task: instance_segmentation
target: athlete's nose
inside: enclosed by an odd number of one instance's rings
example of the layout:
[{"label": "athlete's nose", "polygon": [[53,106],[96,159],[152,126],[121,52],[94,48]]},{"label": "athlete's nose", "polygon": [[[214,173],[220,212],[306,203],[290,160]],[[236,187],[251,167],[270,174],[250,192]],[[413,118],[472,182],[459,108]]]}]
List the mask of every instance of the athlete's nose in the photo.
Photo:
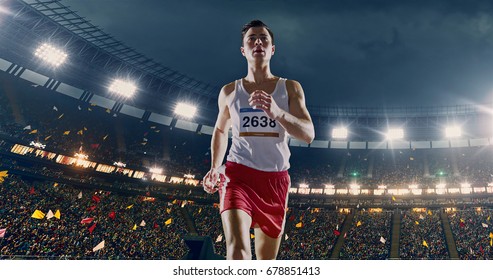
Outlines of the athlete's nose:
[{"label": "athlete's nose", "polygon": [[258,37],[255,41],[255,45],[262,45],[262,40],[259,38]]}]

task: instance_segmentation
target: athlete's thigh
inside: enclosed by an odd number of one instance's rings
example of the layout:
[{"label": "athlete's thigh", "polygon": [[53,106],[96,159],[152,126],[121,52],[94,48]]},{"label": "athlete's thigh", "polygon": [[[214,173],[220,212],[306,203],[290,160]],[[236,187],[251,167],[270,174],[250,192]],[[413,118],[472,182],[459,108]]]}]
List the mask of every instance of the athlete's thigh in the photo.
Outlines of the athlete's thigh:
[{"label": "athlete's thigh", "polygon": [[242,245],[246,248],[250,248],[250,234],[249,232],[252,221],[252,218],[244,211],[240,209],[230,209],[225,211],[221,214],[223,229],[225,236],[227,245],[234,243],[237,245]]},{"label": "athlete's thigh", "polygon": [[282,235],[277,238],[272,238],[267,235],[259,228],[255,228],[255,248],[256,258],[266,260],[272,260],[276,259],[281,241]]}]

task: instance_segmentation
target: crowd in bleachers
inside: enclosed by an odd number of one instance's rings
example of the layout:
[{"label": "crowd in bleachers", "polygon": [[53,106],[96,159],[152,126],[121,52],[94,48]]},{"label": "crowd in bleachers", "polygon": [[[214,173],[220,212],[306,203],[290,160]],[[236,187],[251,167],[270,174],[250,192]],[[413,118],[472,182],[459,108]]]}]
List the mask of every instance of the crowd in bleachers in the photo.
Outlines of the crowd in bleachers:
[{"label": "crowd in bleachers", "polygon": [[214,244],[215,253],[225,256],[226,254],[226,240],[223,232],[221,219],[218,207],[213,205],[193,205],[188,208],[192,215],[195,223],[195,227],[199,235],[206,236],[210,236]]},{"label": "crowd in bleachers", "polygon": [[435,259],[449,259],[449,254],[446,244],[446,240],[439,212],[430,210],[422,212],[407,210],[402,214],[401,221],[401,226],[399,246],[399,255],[401,259],[424,259],[428,260]]},{"label": "crowd in bleachers", "polygon": [[489,209],[466,209],[448,213],[448,216],[457,249],[460,259],[469,260],[486,259],[490,260],[493,259],[493,248],[492,244],[493,236],[493,210]]},{"label": "crowd in bleachers", "polygon": [[[289,171],[292,179],[291,181],[298,184],[305,182],[311,186],[318,186],[322,187],[324,184],[331,183],[335,183],[341,180],[338,176],[339,168],[341,165],[341,161],[340,156],[346,154],[342,151],[329,151],[325,149],[315,149],[297,148],[293,147],[291,150],[291,156],[290,161],[291,167]],[[318,160],[311,160],[315,158]]]},{"label": "crowd in bleachers", "polygon": [[288,220],[282,242],[280,248],[278,258],[287,260],[294,259],[320,260],[329,259],[331,255],[340,232],[346,215],[337,211],[317,208],[311,208],[307,209],[296,209],[287,215]]},{"label": "crowd in bleachers", "polygon": [[361,177],[365,177],[368,175],[368,171],[370,163],[369,160],[370,158],[368,153],[355,153],[347,152],[344,158],[344,170],[343,175],[346,177],[354,177],[356,178]]},{"label": "crowd in bleachers", "polygon": [[369,183],[376,183],[379,185],[383,185],[401,187],[406,187],[410,184],[419,182],[420,179],[424,177],[425,171],[423,161],[424,156],[423,152],[412,150],[399,150],[395,151],[376,151],[372,154],[373,160],[373,175]]},{"label": "crowd in bleachers", "polygon": [[[123,196],[113,192],[80,190],[67,185],[48,182],[30,182],[10,175],[0,187],[0,228],[6,228],[5,236],[0,241],[0,254],[3,258],[28,257],[83,259],[181,259],[188,253],[182,237],[188,233],[183,219],[179,213],[179,204],[157,200],[152,202],[143,200],[137,196]],[[31,217],[37,209],[46,214],[51,210],[54,214],[58,209],[61,214],[59,219],[55,217],[38,219]],[[93,248],[104,240],[105,242],[104,250],[93,252]],[[94,220],[88,224],[80,223],[86,217]],[[94,225],[93,231],[88,230]]]},{"label": "crowd in bleachers", "polygon": [[[211,236],[216,254],[225,256],[225,240],[217,204],[197,204],[192,201],[178,200],[171,195],[167,198],[147,200],[146,196],[122,194],[116,191],[81,189],[68,184],[26,179],[10,174],[0,186],[0,229],[6,229],[5,236],[0,239],[0,258],[113,259],[183,259],[189,250],[184,241],[184,236],[194,234]],[[341,259],[380,260],[390,258],[392,223],[392,211],[379,212],[368,209],[354,209],[355,215],[344,231],[347,214],[340,211],[321,208],[302,209],[290,207],[286,217],[287,221],[277,259],[296,260],[308,259],[321,260],[332,258],[336,242],[342,242],[341,250],[335,257]],[[422,212],[408,210],[401,212],[401,223],[399,245],[399,259],[450,259],[439,209]],[[493,253],[490,238],[493,209],[468,209],[450,213],[448,217],[460,259],[492,259]],[[55,217],[38,219],[32,217],[36,209],[46,213],[60,210],[60,219]],[[93,248],[104,240],[105,249],[93,252]],[[84,218],[94,218],[87,224],[80,223]],[[252,251],[255,258],[252,229]]]},{"label": "crowd in bleachers", "polygon": [[473,186],[480,186],[485,184],[484,182],[492,183],[493,179],[493,149],[486,147],[481,148],[471,149],[464,148],[462,149],[458,149],[456,155],[457,153],[458,171],[460,176],[456,179],[462,181],[458,183],[468,182]]},{"label": "crowd in bleachers", "polygon": [[340,253],[340,259],[361,260],[382,260],[389,259],[390,255],[390,240],[391,224],[392,211],[374,212],[365,211],[361,210],[356,212],[353,221],[345,239],[343,246]]}]

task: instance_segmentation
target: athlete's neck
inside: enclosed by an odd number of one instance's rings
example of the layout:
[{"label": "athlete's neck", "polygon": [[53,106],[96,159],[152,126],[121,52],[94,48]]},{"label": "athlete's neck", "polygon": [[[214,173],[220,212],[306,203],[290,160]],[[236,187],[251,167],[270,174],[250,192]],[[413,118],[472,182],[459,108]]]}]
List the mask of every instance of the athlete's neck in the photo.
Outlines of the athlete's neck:
[{"label": "athlete's neck", "polygon": [[245,78],[246,81],[249,82],[256,84],[261,84],[265,82],[266,81],[274,79],[275,77],[270,71],[270,67],[269,65],[265,65],[261,67],[250,66],[248,69],[248,72],[246,77]]}]

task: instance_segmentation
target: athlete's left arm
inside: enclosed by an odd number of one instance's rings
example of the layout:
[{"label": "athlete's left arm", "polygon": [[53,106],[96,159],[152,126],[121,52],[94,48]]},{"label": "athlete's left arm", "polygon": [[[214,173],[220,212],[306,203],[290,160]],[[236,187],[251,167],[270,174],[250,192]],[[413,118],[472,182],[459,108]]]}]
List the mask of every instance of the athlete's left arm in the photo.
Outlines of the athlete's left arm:
[{"label": "athlete's left arm", "polygon": [[306,107],[304,92],[300,83],[293,80],[286,80],[286,87],[289,99],[289,112],[283,111],[276,119],[285,129],[290,135],[309,144],[312,142],[315,136],[314,126],[310,115]]}]

